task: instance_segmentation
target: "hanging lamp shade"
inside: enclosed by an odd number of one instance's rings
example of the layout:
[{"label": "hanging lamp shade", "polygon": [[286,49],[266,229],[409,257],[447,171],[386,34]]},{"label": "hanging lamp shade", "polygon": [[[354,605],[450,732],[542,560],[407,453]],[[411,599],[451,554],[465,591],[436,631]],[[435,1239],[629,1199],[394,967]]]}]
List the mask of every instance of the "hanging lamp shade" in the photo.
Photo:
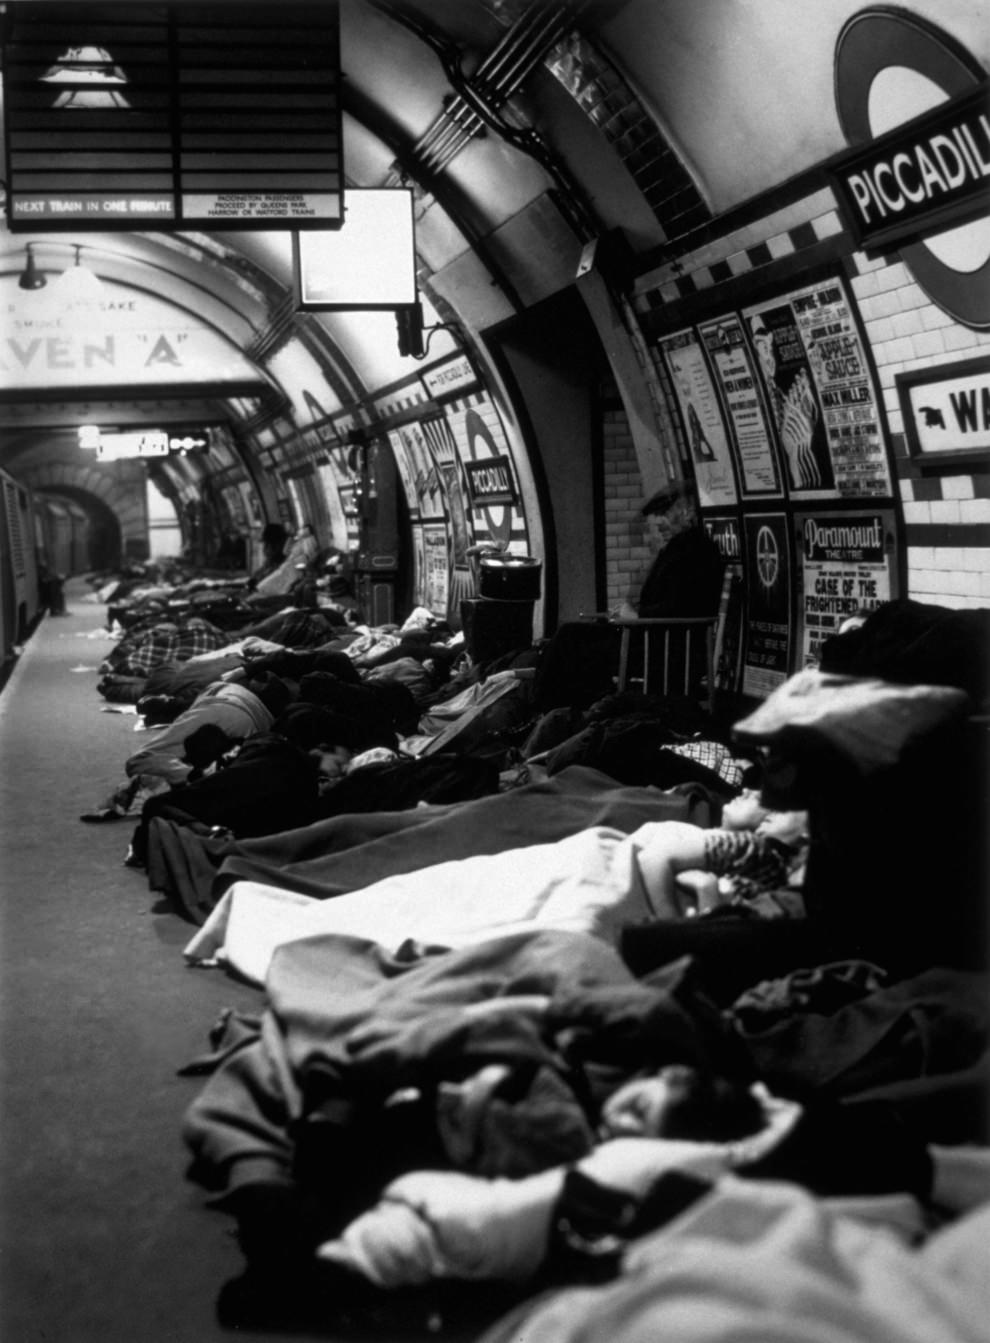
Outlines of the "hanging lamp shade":
[{"label": "hanging lamp shade", "polygon": [[75,245],[75,263],[60,274],[53,287],[53,297],[56,293],[61,302],[72,300],[86,300],[98,298],[102,293],[102,283],[98,276],[81,261],[81,246]]},{"label": "hanging lamp shade", "polygon": [[40,79],[42,83],[71,85],[60,92],[54,105],[58,108],[87,108],[130,107],[129,101],[114,86],[128,84],[127,76],[105,48],[94,45],[67,49]]}]

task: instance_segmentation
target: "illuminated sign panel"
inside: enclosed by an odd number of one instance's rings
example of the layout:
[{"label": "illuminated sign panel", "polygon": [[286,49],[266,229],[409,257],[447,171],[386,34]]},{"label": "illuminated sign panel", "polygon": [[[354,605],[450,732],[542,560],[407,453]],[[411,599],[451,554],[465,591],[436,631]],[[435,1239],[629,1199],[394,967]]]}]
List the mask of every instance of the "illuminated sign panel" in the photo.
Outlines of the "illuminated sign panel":
[{"label": "illuminated sign panel", "polygon": [[287,228],[336,229],[342,221],[343,174],[339,96],[339,8],[337,0],[279,5],[210,3],[118,5],[79,3],[32,4],[17,0],[10,5],[4,48],[5,136],[9,169],[8,221],[11,228],[132,229],[145,221],[160,227]]},{"label": "illuminated sign panel", "polygon": [[109,461],[130,458],[147,458],[169,456],[169,436],[161,430],[124,432],[110,434],[101,434],[97,447],[97,461]]},{"label": "illuminated sign panel", "polygon": [[78,428],[78,445],[82,450],[94,452],[98,462],[109,462],[123,459],[168,457],[171,453],[185,454],[192,450],[202,450],[208,448],[211,442],[209,430],[199,431],[191,430],[169,431],[157,429],[142,429],[129,431],[103,430],[97,425],[83,425]]},{"label": "illuminated sign panel", "polygon": [[346,190],[343,227],[335,231],[298,233],[294,238],[294,274],[298,309],[302,310],[389,309],[414,304],[417,299],[412,191],[402,188]]}]

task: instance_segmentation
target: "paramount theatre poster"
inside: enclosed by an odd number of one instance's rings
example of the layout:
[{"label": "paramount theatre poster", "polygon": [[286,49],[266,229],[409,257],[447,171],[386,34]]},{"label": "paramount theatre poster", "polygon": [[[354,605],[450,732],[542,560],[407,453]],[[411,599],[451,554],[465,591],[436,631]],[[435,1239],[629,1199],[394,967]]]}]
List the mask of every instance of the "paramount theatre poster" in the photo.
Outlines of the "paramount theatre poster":
[{"label": "paramount theatre poster", "polygon": [[808,513],[795,515],[795,549],[799,558],[798,635],[801,667],[817,666],[823,640],[836,633],[846,618],[870,611],[896,595],[895,528],[892,510],[877,510],[859,513]]}]

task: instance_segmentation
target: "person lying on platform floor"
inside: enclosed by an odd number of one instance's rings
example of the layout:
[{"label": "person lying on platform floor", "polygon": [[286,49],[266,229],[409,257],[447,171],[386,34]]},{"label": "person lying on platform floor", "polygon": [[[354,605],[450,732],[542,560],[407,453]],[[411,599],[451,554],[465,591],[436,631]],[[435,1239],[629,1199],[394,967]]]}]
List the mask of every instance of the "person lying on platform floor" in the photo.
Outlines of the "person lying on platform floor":
[{"label": "person lying on platform floor", "polygon": [[[184,953],[193,963],[218,959],[243,978],[263,984],[275,948],[299,938],[328,933],[367,938],[393,951],[410,938],[435,946],[458,947],[521,930],[542,927],[589,932],[613,943],[626,926],[684,917],[734,900],[761,917],[779,918],[802,914],[799,889],[790,890],[791,900],[760,905],[755,896],[787,882],[797,864],[795,849],[772,835],[736,829],[706,829],[683,821],[648,822],[629,834],[605,826],[591,827],[550,844],[540,844],[441,863],[391,877],[325,901],[251,881],[234,882]],[[706,889],[702,900],[678,887],[682,872],[696,874],[700,868],[713,883],[725,876],[738,885],[726,894]]]}]

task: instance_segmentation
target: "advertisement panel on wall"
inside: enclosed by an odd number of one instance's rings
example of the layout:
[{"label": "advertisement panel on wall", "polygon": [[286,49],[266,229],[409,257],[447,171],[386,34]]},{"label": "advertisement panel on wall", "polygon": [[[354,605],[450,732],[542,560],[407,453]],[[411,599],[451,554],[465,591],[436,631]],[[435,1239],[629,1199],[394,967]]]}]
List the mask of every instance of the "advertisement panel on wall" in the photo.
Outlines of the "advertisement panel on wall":
[{"label": "advertisement panel on wall", "polygon": [[715,649],[715,680],[717,689],[732,693],[738,690],[741,676],[745,618],[745,592],[740,521],[737,516],[706,515],[704,519],[704,526],[725,561],[726,573],[730,579],[728,590],[724,592]]},{"label": "advertisement panel on wall", "polygon": [[466,567],[468,560],[468,548],[471,542],[455,438],[449,422],[443,417],[423,421],[421,428],[435,466],[444,501],[449,530],[449,551],[454,570]]},{"label": "advertisement panel on wall", "polygon": [[240,482],[239,489],[243,500],[248,527],[260,527],[263,522],[263,515],[260,501],[252,484],[245,482]]},{"label": "advertisement panel on wall", "polygon": [[744,519],[744,548],[747,583],[746,640],[742,689],[744,694],[764,698],[785,681],[789,673],[791,646],[791,566],[787,519],[785,513],[771,514],[749,514]]},{"label": "advertisement panel on wall", "polygon": [[258,370],[231,341],[191,314],[186,314],[153,295],[141,294],[109,281],[102,281],[100,298],[61,298],[54,284],[40,291],[19,289],[16,276],[9,273],[0,284],[4,320],[0,327],[0,392],[17,389],[96,388],[110,386],[224,382],[232,395],[263,387]]},{"label": "advertisement panel on wall", "polygon": [[790,495],[819,498],[889,497],[892,492],[890,467],[881,430],[879,400],[843,279],[835,276],[743,310],[746,328],[758,358],[763,384],[786,468]]},{"label": "advertisement panel on wall", "polygon": [[414,525],[411,530],[412,542],[413,582],[414,605],[424,605],[423,601],[425,566],[425,552],[422,526]]},{"label": "advertisement panel on wall", "polygon": [[759,389],[759,380],[740,319],[734,314],[700,327],[699,331],[728,414],[729,424],[734,440],[743,497],[777,495],[782,492],[781,476]]},{"label": "advertisement panel on wall", "polygon": [[398,430],[388,430],[387,436],[395,460],[399,478],[411,519],[415,520],[419,517],[418,494],[417,490],[415,466],[406,448],[404,439],[399,436]]},{"label": "advertisement panel on wall", "polygon": [[286,477],[286,484],[292,503],[296,527],[303,523],[312,522],[300,479],[297,475],[291,475]]},{"label": "advertisement panel on wall", "polygon": [[349,548],[351,537],[341,492],[338,486],[338,476],[333,466],[328,461],[317,465],[317,473],[331,525],[333,543],[343,549]]},{"label": "advertisement panel on wall", "polygon": [[248,520],[241,491],[235,482],[221,489],[221,495],[227,514],[229,525],[237,535],[242,536],[247,532]]},{"label": "advertisement panel on wall", "polygon": [[872,610],[898,594],[894,567],[894,515],[892,509],[868,512],[797,513],[794,517],[794,531],[798,565],[798,640],[801,667],[817,666],[823,641],[836,632],[847,617]]},{"label": "advertisement panel on wall", "polygon": [[443,616],[447,613],[449,601],[449,568],[446,529],[441,525],[425,525],[421,528],[423,544],[423,567],[422,604],[433,613]]},{"label": "advertisement panel on wall", "polygon": [[688,329],[660,340],[660,350],[671,378],[697,484],[700,506],[730,506],[738,500],[723,414],[700,339],[693,330]]},{"label": "advertisement panel on wall", "polygon": [[340,511],[345,523],[346,549],[357,549],[360,541],[360,519],[358,497],[358,487],[354,485],[339,486]]},{"label": "advertisement panel on wall", "polygon": [[390,430],[388,436],[395,457],[410,513],[424,520],[444,519],[444,494],[442,481],[421,422],[413,421]]}]

